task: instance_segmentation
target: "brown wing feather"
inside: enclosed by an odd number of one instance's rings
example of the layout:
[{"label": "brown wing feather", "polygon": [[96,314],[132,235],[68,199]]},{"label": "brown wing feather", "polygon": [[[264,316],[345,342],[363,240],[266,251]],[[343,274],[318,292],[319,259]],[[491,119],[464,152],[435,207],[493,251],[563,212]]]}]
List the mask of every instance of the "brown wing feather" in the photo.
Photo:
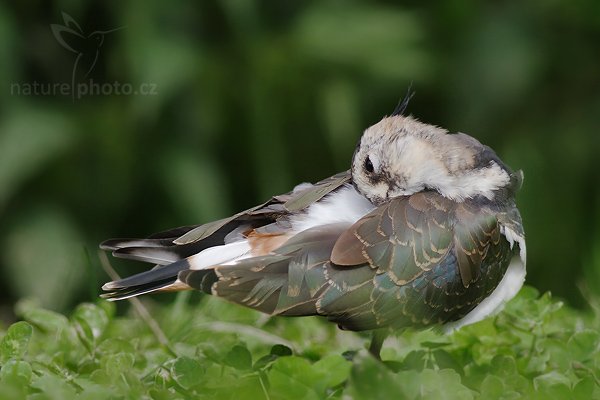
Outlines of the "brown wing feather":
[{"label": "brown wing feather", "polygon": [[331,262],[339,266],[352,266],[367,263],[379,273],[388,272],[397,284],[404,284],[414,279],[440,261],[448,252],[452,245],[452,221],[456,203],[450,201],[433,192],[422,192],[409,197],[398,198],[382,205],[358,221],[341,235],[332,251]]},{"label": "brown wing feather", "polygon": [[496,213],[488,207],[483,207],[473,202],[456,203],[434,192],[423,192],[411,196],[395,199],[382,205],[359,220],[342,234],[334,246],[330,261],[337,266],[350,267],[367,263],[379,273],[388,273],[396,284],[404,284],[417,278],[437,264],[454,248],[456,254],[458,267],[463,285],[467,287],[473,281],[478,279],[482,260],[486,258],[490,245],[497,245],[500,239],[500,227]]},{"label": "brown wing feather", "polygon": [[290,234],[275,234],[265,233],[267,234],[260,233],[255,230],[248,235],[248,242],[250,246],[252,255],[257,256],[267,255],[283,245],[286,241],[293,236]]}]

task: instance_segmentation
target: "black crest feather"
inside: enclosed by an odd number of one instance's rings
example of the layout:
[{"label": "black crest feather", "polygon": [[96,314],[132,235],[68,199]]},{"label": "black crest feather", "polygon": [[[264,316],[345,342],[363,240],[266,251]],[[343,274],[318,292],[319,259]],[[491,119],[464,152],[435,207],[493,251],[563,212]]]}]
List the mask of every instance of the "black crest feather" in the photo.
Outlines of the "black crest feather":
[{"label": "black crest feather", "polygon": [[415,93],[412,89],[412,83],[411,83],[408,88],[406,93],[404,97],[398,104],[391,115],[392,116],[403,116],[408,104],[414,95]]}]

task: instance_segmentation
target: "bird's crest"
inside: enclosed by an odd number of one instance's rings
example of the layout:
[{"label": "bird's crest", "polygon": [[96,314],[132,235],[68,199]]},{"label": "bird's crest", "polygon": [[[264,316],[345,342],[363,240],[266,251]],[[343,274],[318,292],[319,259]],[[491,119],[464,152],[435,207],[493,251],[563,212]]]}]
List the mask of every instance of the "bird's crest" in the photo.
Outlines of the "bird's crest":
[{"label": "bird's crest", "polygon": [[411,83],[408,88],[406,93],[403,99],[399,101],[399,102],[391,115],[392,116],[404,116],[404,111],[405,113],[407,106],[408,108],[408,104],[414,95],[415,93],[412,89],[412,83]]}]

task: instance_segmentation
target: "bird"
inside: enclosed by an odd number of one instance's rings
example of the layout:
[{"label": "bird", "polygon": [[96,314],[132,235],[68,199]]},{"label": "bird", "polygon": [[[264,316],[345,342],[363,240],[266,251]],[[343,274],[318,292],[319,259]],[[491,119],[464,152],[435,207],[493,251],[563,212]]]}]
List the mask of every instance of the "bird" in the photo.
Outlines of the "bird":
[{"label": "bird", "polygon": [[344,330],[374,332],[368,350],[378,359],[385,338],[393,330],[434,328],[450,332],[499,312],[505,303],[517,294],[525,280],[526,248],[524,230],[515,197],[522,185],[523,172],[511,170],[491,148],[465,133],[450,133],[445,129],[422,122],[404,112],[411,96],[407,95],[390,115],[365,130],[359,140],[349,169],[313,184],[303,183],[284,194],[274,196],[264,203],[217,221],[167,230],[142,239],[109,239],[99,246],[117,257],[155,264],[150,270],[104,284],[102,297],[112,301],[154,292],[197,290],[268,314],[282,316],[322,316]]}]

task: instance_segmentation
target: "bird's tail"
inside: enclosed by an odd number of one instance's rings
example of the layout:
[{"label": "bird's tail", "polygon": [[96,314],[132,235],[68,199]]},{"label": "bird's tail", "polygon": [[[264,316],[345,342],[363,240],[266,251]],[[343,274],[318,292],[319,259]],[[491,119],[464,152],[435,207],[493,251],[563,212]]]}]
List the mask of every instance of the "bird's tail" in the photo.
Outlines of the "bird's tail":
[{"label": "bird's tail", "polygon": [[217,278],[211,267],[230,262],[248,255],[250,248],[246,240],[206,248],[196,254],[181,258],[182,252],[175,253],[158,240],[117,239],[104,242],[100,247],[105,250],[112,250],[114,255],[118,257],[140,260],[157,264],[154,268],[122,279],[106,283],[102,288],[106,293],[100,296],[111,301],[126,299],[152,292],[159,292],[188,290],[192,288],[177,277],[181,272],[191,270],[202,270],[195,275],[208,283],[204,286],[210,294],[210,283]]},{"label": "bird's tail", "polygon": [[189,269],[189,262],[186,259],[175,262],[166,266],[158,266],[150,270],[122,279],[106,283],[102,288],[106,293],[100,296],[111,301],[121,300],[156,291],[172,291],[189,289],[189,286],[177,282],[177,277],[180,272]]}]

